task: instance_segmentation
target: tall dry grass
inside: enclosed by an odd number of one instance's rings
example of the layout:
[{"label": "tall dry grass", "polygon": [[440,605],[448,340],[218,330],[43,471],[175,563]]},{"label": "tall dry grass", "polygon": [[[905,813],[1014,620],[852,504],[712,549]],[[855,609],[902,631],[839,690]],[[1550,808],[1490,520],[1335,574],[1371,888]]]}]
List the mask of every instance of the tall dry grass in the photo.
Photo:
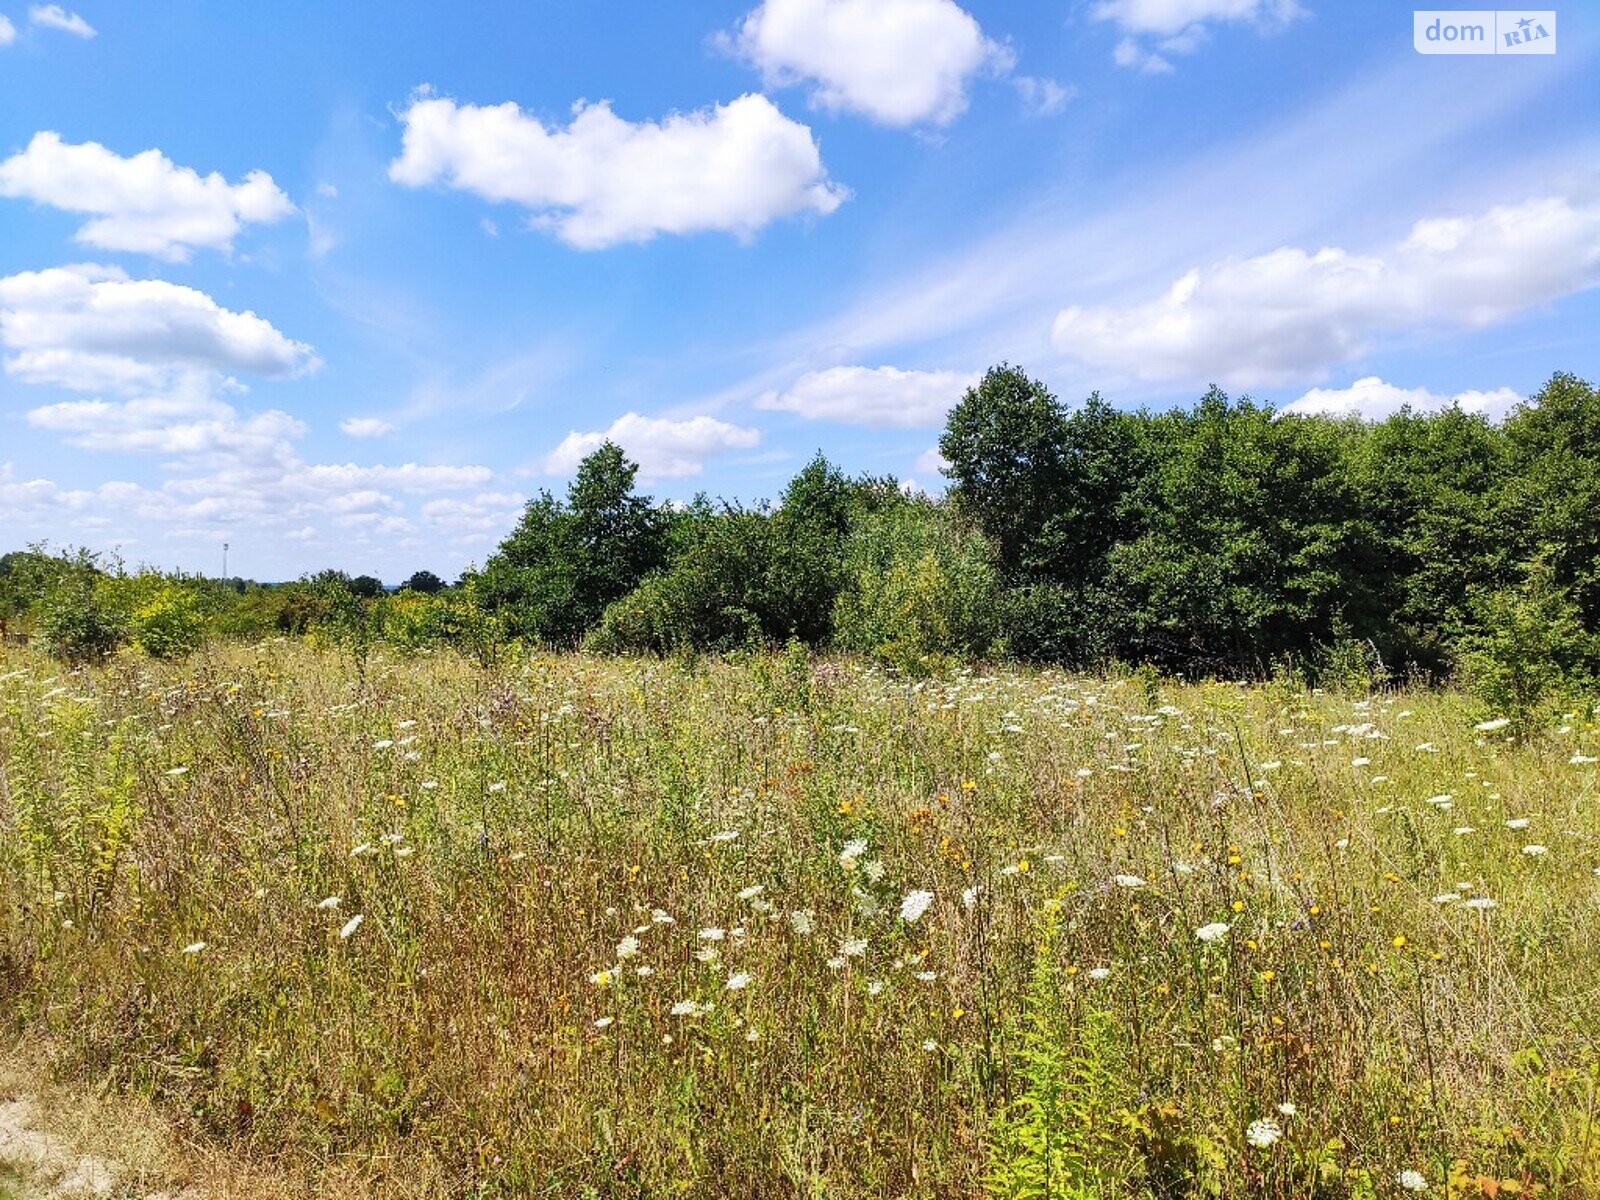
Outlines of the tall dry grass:
[{"label": "tall dry grass", "polygon": [[481,1196],[1319,1196],[1600,1194],[1596,1115],[1600,900],[1596,713],[1574,713],[1565,731],[1518,745],[1455,694],[1312,695],[1286,686],[1183,685],[1013,670],[908,684],[849,661],[644,662],[536,656],[488,672],[445,655],[348,663],[297,644],[274,643],[165,666],[129,659],[76,675],[14,650],[0,661],[0,1002],[10,1033],[50,1038],[61,1073],[114,1079],[177,1114],[188,1131],[371,1194]]}]

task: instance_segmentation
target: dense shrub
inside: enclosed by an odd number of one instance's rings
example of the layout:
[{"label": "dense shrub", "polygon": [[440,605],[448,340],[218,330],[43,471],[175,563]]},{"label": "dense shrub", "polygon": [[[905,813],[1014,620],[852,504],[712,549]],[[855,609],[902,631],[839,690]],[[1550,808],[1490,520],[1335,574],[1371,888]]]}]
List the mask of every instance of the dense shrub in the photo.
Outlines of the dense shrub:
[{"label": "dense shrub", "polygon": [[178,658],[199,648],[205,638],[205,619],[194,592],[175,585],[164,585],[161,590],[134,611],[130,625],[131,641],[150,656],[158,658]]}]

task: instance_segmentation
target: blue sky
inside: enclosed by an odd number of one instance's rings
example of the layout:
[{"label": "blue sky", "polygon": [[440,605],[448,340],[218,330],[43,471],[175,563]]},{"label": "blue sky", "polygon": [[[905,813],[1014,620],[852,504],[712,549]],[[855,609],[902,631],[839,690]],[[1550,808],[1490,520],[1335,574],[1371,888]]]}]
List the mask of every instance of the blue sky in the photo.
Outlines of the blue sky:
[{"label": "blue sky", "polygon": [[578,3],[36,4],[0,2],[0,545],[41,539],[118,550],[131,562],[214,572],[226,540],[233,571],[273,579],[333,564],[395,580],[422,566],[449,575],[488,554],[532,493],[563,488],[578,457],[609,433],[635,455],[655,496],[772,497],[817,448],[845,466],[940,487],[933,450],[947,405],[991,362],[1016,361],[1073,404],[1095,389],[1122,407],[1190,402],[1212,381],[1285,407],[1382,415],[1404,402],[1503,411],[1558,369],[1600,376],[1600,38],[1596,5],[1560,8],[1557,54],[1423,57],[1412,48],[1412,9],[1361,0],[782,0]]}]

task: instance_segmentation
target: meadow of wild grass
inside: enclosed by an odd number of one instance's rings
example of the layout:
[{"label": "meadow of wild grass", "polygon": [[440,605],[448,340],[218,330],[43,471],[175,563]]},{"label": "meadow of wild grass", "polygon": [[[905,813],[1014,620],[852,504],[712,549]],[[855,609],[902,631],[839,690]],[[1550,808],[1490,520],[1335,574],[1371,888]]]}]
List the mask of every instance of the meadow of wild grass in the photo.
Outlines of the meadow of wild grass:
[{"label": "meadow of wild grass", "polygon": [[6,1035],[45,1039],[62,1076],[104,1080],[155,1097],[190,1133],[290,1165],[318,1189],[352,1184],[374,1195],[1180,1197],[1600,1195],[1600,815],[1600,708],[1526,741],[1454,692],[1313,693],[1287,684],[1198,684],[1009,669],[909,682],[852,661],[776,656],[696,663],[534,655],[485,669],[448,655],[350,660],[276,641],[163,664],[129,658],[74,673],[17,650],[0,659],[0,995]]}]

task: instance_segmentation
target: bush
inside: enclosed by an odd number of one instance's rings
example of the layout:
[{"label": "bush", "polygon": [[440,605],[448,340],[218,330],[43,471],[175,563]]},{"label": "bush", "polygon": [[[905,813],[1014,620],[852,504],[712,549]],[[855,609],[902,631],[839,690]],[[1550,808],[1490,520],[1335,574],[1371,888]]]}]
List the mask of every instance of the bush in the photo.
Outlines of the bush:
[{"label": "bush", "polygon": [[205,634],[205,619],[195,594],[189,590],[176,586],[166,586],[152,598],[136,609],[131,622],[131,635],[133,643],[152,657],[164,659],[178,658],[194,651],[203,643]]},{"label": "bush", "polygon": [[1558,583],[1547,556],[1530,563],[1519,587],[1482,593],[1474,598],[1475,629],[1461,640],[1460,670],[1466,687],[1486,705],[1492,716],[1509,718],[1518,732],[1528,732],[1556,713],[1562,701],[1593,684],[1596,664],[1600,659],[1600,640],[1583,628],[1576,603]]},{"label": "bush", "polygon": [[862,519],[846,548],[845,584],[835,609],[836,640],[842,648],[866,652],[899,669],[922,674],[945,656],[980,656],[996,647],[1001,590],[992,545],[980,534],[961,526],[947,511],[923,501],[907,501]]},{"label": "bush", "polygon": [[53,655],[73,664],[97,662],[109,657],[126,640],[126,622],[121,613],[107,604],[95,574],[80,570],[65,574],[53,584],[40,603],[39,629],[46,646]]}]

